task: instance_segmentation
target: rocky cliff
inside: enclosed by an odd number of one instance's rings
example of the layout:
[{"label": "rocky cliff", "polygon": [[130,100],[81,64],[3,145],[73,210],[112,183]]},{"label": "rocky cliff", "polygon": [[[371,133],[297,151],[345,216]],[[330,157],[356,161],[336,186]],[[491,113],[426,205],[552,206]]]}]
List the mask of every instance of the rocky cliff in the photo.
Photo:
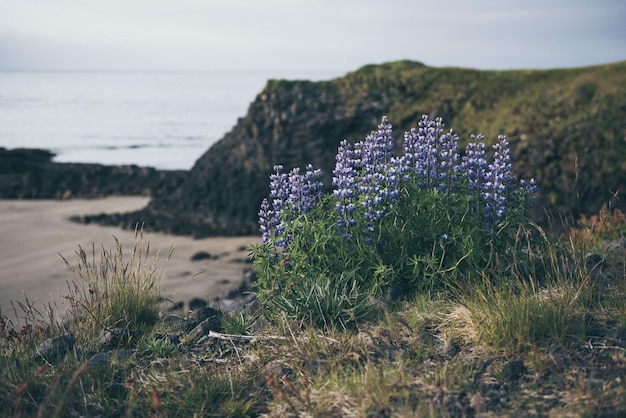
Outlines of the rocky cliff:
[{"label": "rocky cliff", "polygon": [[[274,164],[283,164],[286,169],[311,163],[324,170],[327,184],[331,180],[337,146],[342,139],[357,140],[376,128],[381,116],[387,115],[394,126],[399,146],[404,130],[415,126],[421,115],[442,116],[447,126],[454,129],[466,143],[471,133],[484,133],[492,143],[499,134],[506,134],[512,145],[514,162],[520,176],[536,178],[541,188],[536,213],[541,216],[546,205],[555,213],[593,213],[617,192],[625,193],[626,183],[626,62],[611,65],[563,70],[509,71],[482,71],[453,68],[432,68],[416,62],[403,61],[379,65],[367,66],[338,79],[320,82],[298,81],[270,81],[249,108],[248,114],[198,160],[185,181],[170,194],[156,195],[143,217],[151,219],[157,229],[197,235],[256,233],[257,212],[262,198],[268,194],[268,178]],[[623,207],[624,200],[616,202]]]},{"label": "rocky cliff", "polygon": [[8,150],[0,147],[0,198],[27,198],[44,199],[91,198],[115,195],[168,195],[181,184],[186,173],[182,171],[159,171],[153,168],[133,166],[108,166],[96,164],[76,164],[51,162],[54,154],[46,150],[28,149],[18,149]]}]

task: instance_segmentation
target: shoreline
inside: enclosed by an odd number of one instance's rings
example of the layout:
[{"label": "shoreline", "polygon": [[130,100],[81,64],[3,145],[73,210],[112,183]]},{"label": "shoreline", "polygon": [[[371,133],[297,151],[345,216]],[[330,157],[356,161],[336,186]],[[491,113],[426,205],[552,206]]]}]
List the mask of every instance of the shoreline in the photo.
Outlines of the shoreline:
[{"label": "shoreline", "polygon": [[[135,241],[135,232],[117,227],[77,224],[69,220],[70,216],[105,213],[128,212],[143,209],[151,199],[147,197],[108,197],[96,199],[48,200],[0,200],[0,306],[2,315],[16,320],[10,301],[25,303],[25,297],[40,308],[52,304],[58,316],[64,308],[63,296],[68,294],[68,283],[72,283],[74,276],[64,262],[63,257],[74,266],[78,258],[76,253],[80,245],[90,257],[94,247],[97,261],[102,247],[108,251],[115,249],[115,236],[120,242],[125,256],[129,256]],[[149,261],[158,252],[158,267],[164,274],[162,296],[176,303],[187,302],[197,297],[209,301],[224,297],[230,292],[239,288],[244,281],[244,273],[251,267],[246,261],[249,244],[260,242],[260,237],[251,236],[235,237],[212,237],[203,239],[152,232],[143,232],[143,242],[150,247]],[[211,257],[196,261],[191,261],[192,255],[205,251]],[[168,260],[170,245],[174,250]]]}]

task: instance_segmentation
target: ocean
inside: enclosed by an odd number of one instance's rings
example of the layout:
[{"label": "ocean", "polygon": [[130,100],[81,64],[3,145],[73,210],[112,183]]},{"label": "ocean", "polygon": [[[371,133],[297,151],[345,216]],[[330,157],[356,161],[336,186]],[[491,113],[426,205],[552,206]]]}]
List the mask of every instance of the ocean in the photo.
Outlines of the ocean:
[{"label": "ocean", "polygon": [[198,158],[237,123],[238,118],[245,116],[248,108],[269,79],[289,79],[326,80],[342,75],[337,72],[276,72],[0,72],[0,148],[37,148],[48,149],[56,154],[54,161],[63,162],[97,163],[110,165],[129,164],[166,169],[190,169]]}]

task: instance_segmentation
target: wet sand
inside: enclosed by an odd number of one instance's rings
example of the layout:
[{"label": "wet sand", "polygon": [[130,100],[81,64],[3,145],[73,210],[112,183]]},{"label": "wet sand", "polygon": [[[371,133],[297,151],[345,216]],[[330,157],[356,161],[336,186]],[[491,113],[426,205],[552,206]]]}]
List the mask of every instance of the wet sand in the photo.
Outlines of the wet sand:
[{"label": "wet sand", "polygon": [[[40,307],[52,302],[58,305],[58,310],[63,310],[63,296],[68,294],[68,286],[75,278],[64,262],[62,256],[75,266],[78,259],[76,252],[81,245],[90,256],[94,243],[98,259],[102,246],[107,250],[115,250],[115,237],[120,241],[124,254],[130,254],[135,240],[135,232],[119,228],[94,225],[83,225],[71,222],[69,218],[73,215],[125,212],[141,209],[147,205],[149,198],[139,197],[114,197],[105,199],[45,200],[0,200],[0,305],[3,315],[14,318],[11,300],[24,302],[26,297]],[[151,255],[160,252],[157,259],[159,267],[164,270],[164,297],[176,302],[199,298],[210,300],[224,296],[230,291],[239,287],[243,279],[244,271],[250,267],[246,262],[248,245],[261,241],[259,237],[216,237],[201,239],[157,233],[143,233],[143,242],[149,243]],[[211,258],[192,262],[191,257],[200,251],[207,252]],[[168,261],[170,246],[174,250]]]}]

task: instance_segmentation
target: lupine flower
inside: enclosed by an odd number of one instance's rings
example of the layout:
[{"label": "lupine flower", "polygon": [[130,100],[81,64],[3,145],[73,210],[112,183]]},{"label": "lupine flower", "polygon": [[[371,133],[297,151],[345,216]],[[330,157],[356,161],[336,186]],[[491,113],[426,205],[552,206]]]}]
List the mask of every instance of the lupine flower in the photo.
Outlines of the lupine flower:
[{"label": "lupine flower", "polygon": [[538,189],[535,178],[531,178],[528,182],[523,179],[521,179],[519,183],[519,191],[522,195],[522,199],[524,199],[525,206],[524,209],[528,209],[531,205],[535,203],[536,198],[535,195]]},{"label": "lupine flower", "polygon": [[264,198],[261,204],[260,210],[258,214],[259,216],[259,227],[262,237],[262,241],[265,243],[269,242],[271,238],[272,231],[274,231],[277,225],[277,219],[272,209],[271,209],[267,198]]},{"label": "lupine flower", "polygon": [[368,243],[372,243],[372,237],[375,230],[375,222],[383,217],[389,207],[399,197],[398,180],[398,167],[401,161],[393,155],[394,142],[392,126],[385,115],[379,124],[378,130],[371,133],[359,144],[361,173],[357,181],[357,193],[362,196],[361,205],[364,213],[363,218],[366,222],[365,230]]},{"label": "lupine flower", "polygon": [[494,159],[485,173],[485,181],[481,187],[482,191],[481,195],[486,204],[485,216],[488,226],[494,228],[498,219],[502,218],[506,212],[506,206],[508,194],[512,187],[514,179],[512,175],[512,169],[509,144],[505,136],[501,135],[498,137],[499,143],[493,145],[494,152]]},{"label": "lupine flower", "polygon": [[319,204],[322,190],[321,171],[308,164],[305,175],[299,175],[300,168],[295,168],[288,174],[282,173],[283,165],[274,166],[275,173],[270,176],[270,197],[272,201],[271,208],[267,199],[263,200],[259,214],[259,225],[264,243],[274,239],[275,246],[286,247],[291,240],[290,221],[285,220],[283,214],[288,209],[297,215],[306,213]]},{"label": "lupine flower", "polygon": [[438,144],[439,148],[438,155],[438,163],[436,175],[439,180],[437,188],[440,193],[450,193],[454,191],[454,185],[457,180],[457,174],[459,170],[458,166],[460,159],[458,141],[458,135],[451,130],[439,138]]},{"label": "lupine flower", "polygon": [[345,140],[340,143],[336,157],[336,164],[333,173],[332,185],[336,188],[333,191],[333,195],[336,199],[335,209],[338,213],[338,224],[340,232],[344,237],[352,237],[347,230],[357,222],[353,215],[358,194],[356,190],[356,172],[355,168],[357,164],[354,151],[352,145]]},{"label": "lupine flower", "polygon": [[475,191],[480,191],[482,182],[484,178],[486,170],[488,166],[486,158],[487,156],[484,141],[484,135],[471,136],[472,141],[479,141],[477,142],[471,142],[467,144],[464,156],[461,163],[461,172],[467,179],[470,190]]},{"label": "lupine flower", "polygon": [[403,178],[408,179],[408,172],[414,171],[420,180],[420,187],[431,190],[435,189],[441,192],[449,192],[457,177],[459,157],[458,136],[451,131],[443,135],[443,123],[441,118],[437,118],[433,121],[427,115],[423,115],[418,125],[419,129],[405,132],[404,141],[403,170]]},{"label": "lupine flower", "polygon": [[484,216],[483,201],[481,195],[482,185],[485,181],[485,174],[488,167],[487,158],[483,135],[471,136],[472,142],[468,143],[465,150],[465,154],[462,159],[460,166],[460,176],[464,177],[469,189],[470,197],[474,203],[472,209],[475,217],[479,218]]},{"label": "lupine flower", "polygon": [[299,175],[300,168],[296,167],[288,174],[288,182],[289,192],[287,202],[288,207],[297,214],[305,214],[318,205],[323,185],[321,181],[321,170],[315,169],[309,164],[304,175]]}]

